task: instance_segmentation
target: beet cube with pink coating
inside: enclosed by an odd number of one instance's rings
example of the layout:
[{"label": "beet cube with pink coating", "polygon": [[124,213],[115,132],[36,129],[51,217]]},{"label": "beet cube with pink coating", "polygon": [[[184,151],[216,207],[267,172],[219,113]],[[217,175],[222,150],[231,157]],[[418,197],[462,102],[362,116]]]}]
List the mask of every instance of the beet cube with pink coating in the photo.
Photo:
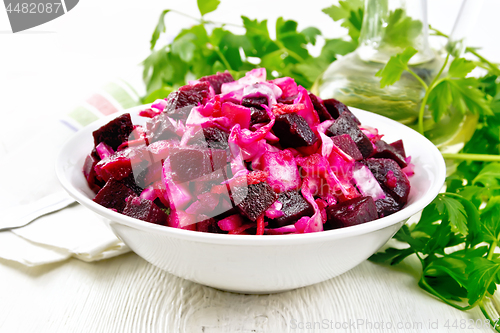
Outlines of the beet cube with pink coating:
[{"label": "beet cube with pink coating", "polygon": [[344,152],[348,155],[352,157],[354,160],[359,161],[363,159],[363,156],[358,148],[356,144],[349,134],[341,134],[343,135],[338,135],[331,138],[334,144]]},{"label": "beet cube with pink coating", "polygon": [[125,199],[130,196],[137,196],[141,193],[139,189],[135,190],[134,186],[128,182],[128,179],[122,180],[118,180],[111,178],[105,185],[97,194],[93,201],[107,208],[114,209],[121,213],[124,209],[126,205]]},{"label": "beet cube with pink coating", "polygon": [[319,117],[321,122],[325,121],[326,120],[334,120],[333,116],[329,113],[322,100],[315,95],[309,92],[309,96],[313,105],[313,106]]},{"label": "beet cube with pink coating", "polygon": [[315,133],[311,129],[305,119],[301,116],[295,113],[289,113],[285,114],[277,115],[273,130],[275,135],[280,139],[280,143],[283,148],[294,148],[308,146],[312,146],[318,139]]},{"label": "beet cube with pink coating", "polygon": [[94,144],[96,147],[99,143],[103,142],[105,143],[115,150],[124,142],[129,141],[129,137],[132,132],[134,128],[132,123],[130,113],[126,113],[111,121],[97,130],[93,132]]},{"label": "beet cube with pink coating", "polygon": [[373,145],[369,139],[359,128],[355,121],[344,111],[327,130],[325,134],[333,136],[349,134],[356,144],[359,150],[364,158],[371,156],[374,151]]},{"label": "beet cube with pink coating", "polygon": [[359,197],[345,201],[336,205],[326,207],[327,219],[325,225],[325,229],[334,229],[357,225],[377,219],[378,215],[377,208],[372,197],[368,196],[364,197]]},{"label": "beet cube with pink coating", "polygon": [[183,86],[177,91],[170,93],[166,100],[167,104],[164,111],[172,118],[177,119],[186,119],[194,106],[201,104],[209,98],[210,94],[210,86],[209,82],[201,82],[196,84]]},{"label": "beet cube with pink coating", "polygon": [[332,98],[333,99],[327,99],[323,100],[323,103],[325,107],[334,119],[336,119],[342,115],[344,113],[350,117],[357,125],[361,124],[358,118],[353,114],[352,113],[346,105],[341,102],[337,100]]},{"label": "beet cube with pink coating", "polygon": [[167,216],[153,201],[134,196],[129,196],[126,200],[126,205],[123,211],[123,214],[131,217],[139,219],[144,221],[153,223],[163,225],[167,222]]},{"label": "beet cube with pink coating", "polygon": [[227,71],[226,71],[222,73],[217,72],[217,74],[206,76],[199,79],[200,82],[207,82],[211,85],[214,90],[215,94],[220,94],[221,92],[221,88],[222,84],[230,82],[233,82],[234,80],[233,76]]},{"label": "beet cube with pink coating", "polygon": [[[383,140],[378,140],[380,141],[375,142],[376,152],[374,156],[372,157],[379,158],[388,158],[393,160],[396,161],[401,168],[405,168],[407,165],[406,160],[405,162],[405,157],[400,154],[398,150],[391,145],[390,145]],[[401,144],[402,146],[402,141]]]},{"label": "beet cube with pink coating", "polygon": [[405,158],[407,157],[406,154],[405,149],[403,143],[403,142],[401,139],[396,141],[390,144],[399,154]]},{"label": "beet cube with pink coating", "polygon": [[394,160],[382,158],[370,158],[361,162],[368,167],[385,192],[389,194],[401,205],[406,204],[410,190],[410,182],[405,174]]},{"label": "beet cube with pink coating", "polygon": [[265,212],[276,200],[278,196],[273,190],[269,184],[265,182],[261,182],[256,184],[251,184],[247,186],[232,187],[232,200],[242,215],[255,222],[259,216]]},{"label": "beet cube with pink coating", "polygon": [[222,168],[226,165],[227,156],[226,151],[215,149],[184,149],[170,156],[170,164],[173,174],[173,178],[175,181],[184,182],[190,181],[213,172]]},{"label": "beet cube with pink coating", "polygon": [[314,210],[311,204],[306,200],[303,197],[298,191],[294,190],[290,190],[279,194],[278,200],[282,205],[281,211],[283,212],[283,215],[270,221],[280,227],[294,223],[304,216],[311,216],[314,214]]}]

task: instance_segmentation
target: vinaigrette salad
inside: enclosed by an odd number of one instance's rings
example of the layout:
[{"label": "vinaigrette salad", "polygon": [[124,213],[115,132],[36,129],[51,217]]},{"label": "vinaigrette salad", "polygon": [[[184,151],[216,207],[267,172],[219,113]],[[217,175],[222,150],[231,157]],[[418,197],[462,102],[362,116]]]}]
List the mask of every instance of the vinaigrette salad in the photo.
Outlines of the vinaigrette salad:
[{"label": "vinaigrette salad", "polygon": [[214,233],[268,235],[317,232],[365,223],[397,212],[407,203],[413,166],[401,140],[388,144],[376,129],[361,123],[347,106],[334,99],[323,100],[309,92],[289,77],[267,80],[266,69],[261,68],[250,71],[236,81],[229,72],[219,73],[195,80],[139,112],[139,116],[147,118],[144,125],[133,125],[129,112],[120,116],[93,132],[95,147],[85,160],[83,171],[89,186],[96,194],[94,202],[115,211],[147,222],[188,230]]}]

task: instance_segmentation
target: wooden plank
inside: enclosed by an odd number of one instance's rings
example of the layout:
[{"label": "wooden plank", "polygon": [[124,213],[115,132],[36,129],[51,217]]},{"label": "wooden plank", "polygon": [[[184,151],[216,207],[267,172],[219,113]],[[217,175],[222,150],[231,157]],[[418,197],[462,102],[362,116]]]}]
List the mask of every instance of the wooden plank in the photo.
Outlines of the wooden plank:
[{"label": "wooden plank", "polygon": [[[467,312],[462,312],[446,305],[420,290],[416,284],[417,271],[412,275],[397,269],[366,262],[341,276],[316,285],[278,294],[266,295],[244,295],[225,292],[187,281],[160,270],[132,253],[115,258],[94,263],[86,263],[73,259],[63,263],[30,268],[0,259],[0,274],[2,282],[0,286],[0,332],[176,332],[311,332],[332,331],[343,326],[349,331],[358,332],[382,331],[387,332],[446,332],[445,320],[474,320],[483,318],[478,309]],[[382,325],[386,328],[389,321],[394,329],[376,329]],[[314,325],[316,330],[306,330],[307,325]],[[438,330],[429,329],[437,322],[439,326]],[[396,329],[396,325],[402,325],[402,329]]]}]

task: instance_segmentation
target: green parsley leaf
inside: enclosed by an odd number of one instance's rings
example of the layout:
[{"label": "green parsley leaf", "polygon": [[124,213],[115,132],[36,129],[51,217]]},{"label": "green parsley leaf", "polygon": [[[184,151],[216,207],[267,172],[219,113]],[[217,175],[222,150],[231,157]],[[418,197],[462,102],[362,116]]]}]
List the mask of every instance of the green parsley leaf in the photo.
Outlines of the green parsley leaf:
[{"label": "green parsley leaf", "polygon": [[416,252],[420,252],[424,249],[426,242],[425,238],[421,237],[414,237],[410,229],[407,225],[403,225],[399,231],[395,234],[394,238],[399,241],[408,243],[415,253]]},{"label": "green parsley leaf", "polygon": [[417,50],[412,47],[408,47],[401,53],[391,57],[387,64],[380,70],[374,76],[381,77],[381,88],[396,83],[400,78],[403,72],[408,69],[408,63],[411,58],[417,53]]},{"label": "green parsley leaf", "polygon": [[153,92],[165,86],[174,86],[176,82],[183,81],[187,70],[186,64],[177,56],[167,51],[166,47],[152,52],[150,56],[143,61],[144,70],[143,71],[143,79],[146,83],[147,96]]},{"label": "green parsley leaf", "polygon": [[492,196],[489,200],[485,208],[480,213],[482,231],[485,241],[490,242],[498,242],[500,235],[500,196]]},{"label": "green parsley leaf", "polygon": [[465,114],[467,110],[475,114],[494,115],[483,93],[477,87],[479,83],[477,79],[473,78],[463,78],[461,79],[449,79],[448,82],[450,83],[451,93],[453,97],[453,106]]},{"label": "green parsley leaf", "polygon": [[496,284],[500,283],[498,275],[500,271],[500,263],[481,257],[476,257],[471,259],[471,263],[468,267],[467,271],[468,277],[468,293],[467,295],[469,304],[474,304],[483,297],[486,292],[493,294],[496,289]]},{"label": "green parsley leaf", "polygon": [[446,196],[446,194],[441,194],[432,202],[436,204],[436,208],[441,215],[446,208],[448,214],[452,231],[460,233],[465,236],[468,234],[467,219],[467,215],[464,207],[460,201],[450,197]]},{"label": "green parsley leaf", "polygon": [[474,179],[472,182],[473,185],[480,184],[486,187],[500,187],[500,163],[496,162],[495,163],[491,163],[485,166]]},{"label": "green parsley leaf", "polygon": [[301,31],[301,34],[305,36],[307,42],[313,45],[315,45],[317,36],[321,36],[321,31],[318,29],[314,27],[308,27]]},{"label": "green parsley leaf", "polygon": [[466,271],[468,266],[466,260],[454,257],[443,257],[441,258],[435,258],[426,266],[419,284],[422,288],[433,294],[437,292],[439,296],[455,301],[460,302],[463,298],[467,296],[467,290],[465,286],[468,286]]},{"label": "green parsley leaf", "polygon": [[192,33],[188,33],[183,35],[179,38],[175,39],[171,47],[172,53],[179,56],[181,60],[185,62],[189,62],[193,59],[195,50],[196,50],[196,46],[193,42],[198,37]]},{"label": "green parsley leaf", "polygon": [[357,45],[354,41],[346,41],[342,39],[327,39],[319,57],[326,60],[331,59],[332,63],[335,59],[335,55],[345,55],[352,52],[356,49]]},{"label": "green parsley leaf", "polygon": [[342,21],[341,27],[342,26],[348,29],[348,33],[352,40],[356,42],[358,40],[363,20],[364,10],[363,2],[360,0],[339,0],[339,4],[331,6],[322,10],[326,14],[330,16],[334,21]]},{"label": "green parsley leaf", "polygon": [[167,9],[162,12],[160,16],[156,27],[152,35],[152,37],[150,41],[150,49],[153,50],[160,35],[160,34],[165,32],[166,30],[164,19],[165,16],[170,10]]},{"label": "green parsley leaf", "polygon": [[246,56],[251,57],[262,57],[265,55],[278,50],[279,48],[276,44],[270,37],[267,25],[267,19],[260,22],[257,20],[252,20],[242,15],[243,24],[246,30],[245,35],[250,43],[250,47],[244,49]]},{"label": "green parsley leaf", "polygon": [[428,101],[427,103],[433,117],[434,122],[438,123],[444,115],[449,114],[449,108],[453,101],[453,98],[451,90],[450,84],[448,80],[444,80],[438,84],[433,88],[429,94]]},{"label": "green parsley leaf", "polygon": [[412,19],[411,17],[407,16],[404,9],[399,8],[390,13],[381,43],[397,47],[404,48],[415,46],[415,38],[421,33],[423,25],[421,21]]},{"label": "green parsley leaf", "polygon": [[302,34],[297,32],[297,22],[290,20],[285,20],[281,17],[279,17],[276,22],[276,37],[278,41],[282,43],[283,47],[287,50],[289,56],[284,59],[284,61],[288,60],[296,63],[304,60],[310,56],[306,47],[307,41],[306,37]]},{"label": "green parsley leaf", "polygon": [[208,13],[212,12],[216,10],[220,3],[220,1],[218,0],[197,0],[197,4],[200,12],[202,16],[203,16]]},{"label": "green parsley leaf", "polygon": [[451,77],[460,78],[464,78],[477,66],[471,61],[467,60],[463,58],[455,58],[452,63],[451,63],[448,71],[448,75]]}]

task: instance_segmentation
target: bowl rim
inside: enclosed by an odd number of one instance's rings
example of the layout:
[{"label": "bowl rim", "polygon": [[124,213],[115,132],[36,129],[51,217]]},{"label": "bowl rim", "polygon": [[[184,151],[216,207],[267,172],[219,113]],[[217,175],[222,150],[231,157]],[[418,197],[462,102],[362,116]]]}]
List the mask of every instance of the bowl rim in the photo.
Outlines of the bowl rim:
[{"label": "bowl rim", "polygon": [[84,127],[67,140],[58,154],[55,167],[57,177],[63,187],[74,199],[87,208],[109,219],[111,224],[120,224],[143,231],[153,231],[168,236],[195,242],[218,244],[247,246],[251,245],[258,246],[291,245],[328,241],[336,239],[352,237],[368,233],[385,228],[407,219],[427,206],[439,193],[444,183],[446,175],[446,167],[444,159],[435,145],[422,135],[416,131],[396,121],[372,112],[352,107],[349,108],[353,113],[362,115],[364,113],[395,126],[405,126],[407,131],[420,137],[422,144],[427,146],[427,154],[432,154],[432,158],[438,165],[435,180],[421,198],[397,212],[388,216],[354,226],[312,233],[280,235],[267,235],[260,237],[253,235],[240,235],[218,234],[192,231],[154,224],[124,215],[106,208],[96,203],[75,187],[71,183],[63,167],[67,159],[66,152],[78,143],[79,139],[82,134],[98,128],[111,120],[124,113],[136,113],[152,104],[133,107],[104,117]]}]

